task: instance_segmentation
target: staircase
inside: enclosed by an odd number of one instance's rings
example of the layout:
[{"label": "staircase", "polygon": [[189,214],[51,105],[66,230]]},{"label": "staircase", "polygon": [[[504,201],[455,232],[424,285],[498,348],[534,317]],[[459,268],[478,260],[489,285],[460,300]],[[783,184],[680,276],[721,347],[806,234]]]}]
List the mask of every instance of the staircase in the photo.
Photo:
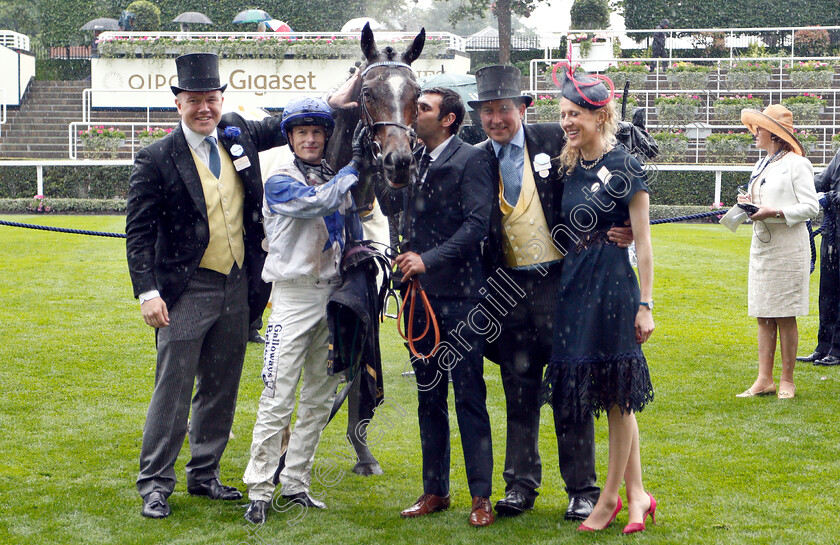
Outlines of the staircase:
[{"label": "staircase", "polygon": [[[68,144],[68,129],[70,122],[82,122],[82,92],[91,84],[87,81],[33,81],[19,109],[7,111],[7,123],[3,125],[0,140],[0,160],[9,159],[69,159]],[[91,122],[105,124],[120,122],[144,122],[146,118],[146,110],[141,111],[129,110],[93,110],[91,114]],[[152,122],[173,122],[179,120],[177,112],[173,110],[152,111],[150,117]],[[130,148],[119,152],[119,158],[126,159],[131,157]]]}]

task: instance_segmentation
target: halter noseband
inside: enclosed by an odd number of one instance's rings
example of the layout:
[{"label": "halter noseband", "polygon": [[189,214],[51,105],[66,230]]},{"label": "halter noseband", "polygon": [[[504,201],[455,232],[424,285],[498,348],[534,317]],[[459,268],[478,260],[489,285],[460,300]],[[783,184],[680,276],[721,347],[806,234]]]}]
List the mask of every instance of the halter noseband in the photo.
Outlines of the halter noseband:
[{"label": "halter noseband", "polygon": [[[416,135],[414,129],[404,124],[394,121],[374,121],[363,99],[364,91],[369,87],[362,85],[359,102],[361,110],[361,119],[368,130],[369,146],[375,159],[381,154],[381,147],[372,137],[373,132],[379,127],[386,126],[394,126],[404,130],[407,134],[412,144],[416,141]],[[362,78],[372,69],[380,67],[391,67],[406,68],[413,72],[410,65],[399,61],[380,61],[367,66],[361,73]],[[374,147],[379,148],[378,152],[374,152]]]}]

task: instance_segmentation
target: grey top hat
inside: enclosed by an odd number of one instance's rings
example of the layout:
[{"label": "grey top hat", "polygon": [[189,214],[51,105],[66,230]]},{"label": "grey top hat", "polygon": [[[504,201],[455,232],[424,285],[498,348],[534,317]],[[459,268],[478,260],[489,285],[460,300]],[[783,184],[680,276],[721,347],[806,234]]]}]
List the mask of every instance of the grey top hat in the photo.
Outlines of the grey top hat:
[{"label": "grey top hat", "polygon": [[521,93],[521,72],[517,67],[508,65],[494,65],[479,69],[475,74],[478,99],[467,103],[475,110],[483,102],[502,99],[522,99],[527,107],[532,103],[532,97]]},{"label": "grey top hat", "polygon": [[194,53],[179,56],[175,59],[178,78],[178,86],[170,85],[172,92],[176,95],[184,91],[201,92],[218,90],[223,92],[228,84],[221,85],[219,71],[219,60],[217,55],[212,53]]}]

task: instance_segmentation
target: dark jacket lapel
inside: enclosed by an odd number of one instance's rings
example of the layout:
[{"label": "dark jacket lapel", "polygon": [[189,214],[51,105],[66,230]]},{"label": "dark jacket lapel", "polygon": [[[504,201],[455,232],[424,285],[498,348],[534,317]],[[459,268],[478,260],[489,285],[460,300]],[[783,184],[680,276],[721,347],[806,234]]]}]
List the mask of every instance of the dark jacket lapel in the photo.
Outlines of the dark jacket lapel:
[{"label": "dark jacket lapel", "polygon": [[196,207],[204,219],[207,219],[207,209],[203,190],[200,179],[189,145],[186,140],[185,136],[180,123],[179,123],[173,132],[172,157],[174,163],[182,180]]}]

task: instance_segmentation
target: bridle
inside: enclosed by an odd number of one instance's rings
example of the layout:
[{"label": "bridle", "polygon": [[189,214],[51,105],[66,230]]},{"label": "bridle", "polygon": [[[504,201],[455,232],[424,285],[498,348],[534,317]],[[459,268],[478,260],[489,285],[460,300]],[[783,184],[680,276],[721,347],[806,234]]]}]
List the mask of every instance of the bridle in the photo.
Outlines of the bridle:
[{"label": "bridle", "polygon": [[[395,126],[405,131],[412,149],[415,147],[417,139],[415,131],[413,128],[401,123],[394,121],[374,121],[368,109],[364,99],[365,93],[371,88],[363,84],[360,90],[360,94],[358,102],[360,106],[360,117],[366,129],[366,138],[368,150],[373,158],[374,164],[381,165],[381,158],[382,150],[380,144],[373,139],[373,135],[378,128],[386,126]],[[386,66],[391,67],[406,68],[413,72],[410,65],[399,61],[382,61],[371,64],[364,69],[361,74],[362,79],[372,69]]]}]

